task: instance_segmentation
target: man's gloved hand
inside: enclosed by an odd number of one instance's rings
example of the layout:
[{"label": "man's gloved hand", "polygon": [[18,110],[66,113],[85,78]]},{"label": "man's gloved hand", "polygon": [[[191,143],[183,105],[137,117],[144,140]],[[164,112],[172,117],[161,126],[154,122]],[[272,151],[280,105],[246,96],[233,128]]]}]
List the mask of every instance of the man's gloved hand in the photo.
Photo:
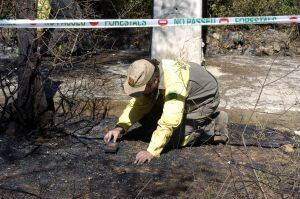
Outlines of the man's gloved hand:
[{"label": "man's gloved hand", "polygon": [[147,151],[141,151],[136,155],[136,159],[134,163],[138,165],[145,163],[146,161],[149,162],[155,157],[149,152]]},{"label": "man's gloved hand", "polygon": [[105,145],[106,144],[107,144],[113,139],[114,142],[116,142],[118,137],[121,133],[124,130],[120,127],[116,127],[116,128],[107,132],[103,140]]}]

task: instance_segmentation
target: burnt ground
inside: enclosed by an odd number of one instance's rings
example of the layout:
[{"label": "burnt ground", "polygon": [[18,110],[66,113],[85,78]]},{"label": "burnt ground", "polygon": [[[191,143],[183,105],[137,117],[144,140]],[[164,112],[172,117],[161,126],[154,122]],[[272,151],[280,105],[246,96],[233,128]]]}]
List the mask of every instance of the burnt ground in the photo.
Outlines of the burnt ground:
[{"label": "burnt ground", "polygon": [[[66,121],[57,120],[57,127],[46,133],[40,134],[36,132],[26,136],[16,137],[0,134],[0,198],[300,198],[300,159],[299,138],[289,132],[282,132],[272,129],[260,129],[254,126],[246,126],[233,123],[229,125],[231,136],[230,142],[226,145],[216,145],[209,143],[200,144],[196,146],[177,149],[168,149],[161,156],[142,166],[133,165],[136,153],[147,148],[150,135],[144,135],[137,125],[128,136],[123,138],[118,154],[104,154],[101,134],[105,126],[113,127],[115,119],[85,120],[83,115],[77,119],[73,117]],[[71,67],[57,65],[51,75],[59,77],[68,84],[66,76],[73,81],[81,78],[81,73],[95,80],[99,80],[99,85],[91,84],[93,88],[102,86],[114,94],[120,95],[119,90],[109,84],[108,89],[101,82],[103,78],[115,80],[122,77],[120,73],[115,73],[110,66],[112,57],[103,54],[100,60],[90,58],[84,66],[80,63]],[[117,55],[114,61],[122,60],[124,66],[134,60],[136,56],[126,60]],[[102,67],[107,64],[113,72],[105,73]],[[87,88],[97,94],[102,93],[98,90]],[[7,70],[6,64],[2,61],[3,69]],[[288,144],[295,148],[281,147]],[[242,135],[244,135],[246,147],[243,144]],[[146,56],[141,53],[140,57]]]},{"label": "burnt ground", "polygon": [[[13,139],[4,135],[0,135],[0,192],[1,198],[264,198],[300,198],[300,192],[299,186],[300,180],[300,150],[295,147],[299,144],[291,134],[279,132],[271,129],[257,129],[253,126],[247,127],[245,131],[245,126],[230,123],[231,141],[226,145],[201,144],[197,146],[178,149],[170,149],[163,153],[160,158],[153,159],[150,163],[140,166],[133,164],[136,153],[147,148],[149,136],[141,134],[137,136],[132,132],[131,136],[124,137],[120,144],[120,148],[117,154],[105,154],[103,150],[102,135],[104,126],[113,127],[115,119],[105,119],[98,121],[93,121],[81,119],[72,119],[45,134],[38,136],[34,134]],[[289,143],[295,145],[294,152],[288,153],[277,147]],[[241,134],[244,130],[246,147],[242,146]],[[132,131],[141,128],[136,125]]]}]

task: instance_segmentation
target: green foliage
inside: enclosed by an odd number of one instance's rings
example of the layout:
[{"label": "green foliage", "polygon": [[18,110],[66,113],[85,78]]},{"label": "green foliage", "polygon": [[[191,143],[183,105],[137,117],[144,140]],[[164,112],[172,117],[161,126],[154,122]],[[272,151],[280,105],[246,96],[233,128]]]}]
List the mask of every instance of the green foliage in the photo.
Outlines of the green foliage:
[{"label": "green foliage", "polygon": [[0,18],[3,19],[14,18],[15,14],[15,2],[13,1],[2,0],[0,3]]},{"label": "green foliage", "polygon": [[148,0],[117,0],[121,3],[116,3],[116,4],[121,12],[118,14],[122,17],[120,18],[141,18],[146,17],[150,18],[152,17],[148,15],[151,13],[152,7],[152,2]]},{"label": "green foliage", "polygon": [[[96,12],[100,15],[101,15],[101,18],[111,18],[115,19],[120,18],[124,19],[127,18],[151,18],[152,8],[152,1],[150,0],[101,0],[103,1],[98,1],[93,3],[93,7]],[[85,2],[82,0],[77,0],[77,1],[81,2]]]},{"label": "green foliage", "polygon": [[209,4],[209,12],[212,17],[223,17],[228,16],[226,17],[235,16],[256,16],[277,15],[295,15],[300,13],[300,0],[260,0],[256,1],[250,0],[208,0]]}]

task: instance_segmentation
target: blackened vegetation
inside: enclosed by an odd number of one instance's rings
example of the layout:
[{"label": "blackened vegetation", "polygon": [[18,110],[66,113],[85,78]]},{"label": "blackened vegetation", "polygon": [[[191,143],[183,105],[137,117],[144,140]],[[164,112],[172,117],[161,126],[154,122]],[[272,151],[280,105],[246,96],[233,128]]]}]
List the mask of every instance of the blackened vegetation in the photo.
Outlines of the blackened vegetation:
[{"label": "blackened vegetation", "polygon": [[[1,86],[5,101],[4,106],[1,105],[1,111],[2,115],[0,119],[4,122],[0,128],[7,129],[7,133],[13,135],[28,134],[34,131],[42,131],[47,126],[51,126],[53,118],[53,113],[48,107],[44,90],[42,79],[40,72],[40,59],[36,51],[36,34],[34,29],[29,30],[27,29],[21,29],[17,32],[20,55],[14,63],[17,66],[7,73],[1,74]],[[26,18],[33,18],[35,15],[35,5],[33,1],[27,1],[25,2],[16,2],[17,18],[23,19]],[[12,83],[11,75],[15,72],[17,75],[17,87],[16,82]]]},{"label": "blackened vegetation", "polygon": [[[0,136],[0,191],[3,197],[62,198],[100,197],[105,198],[159,198],[212,198],[219,197],[230,198],[245,197],[254,198],[262,196],[251,170],[258,172],[260,181],[263,185],[266,195],[271,198],[277,198],[282,196],[295,198],[299,197],[299,167],[293,163],[299,156],[299,152],[289,155],[283,153],[277,148],[268,148],[248,147],[250,155],[256,158],[251,165],[247,160],[247,154],[243,147],[239,147],[228,145],[204,145],[179,149],[173,149],[163,154],[159,159],[155,159],[150,163],[143,166],[137,166],[133,164],[135,156],[138,151],[147,147],[147,143],[139,141],[142,137],[136,137],[130,140],[124,139],[120,145],[120,149],[117,154],[108,155],[104,153],[102,142],[104,127],[114,127],[115,119],[94,120],[79,118],[73,118],[56,129],[32,141],[24,140],[16,140],[12,143],[6,135]],[[237,138],[243,126],[231,124],[230,128],[232,142],[242,142]],[[257,136],[262,132],[249,128],[246,133],[253,136]],[[273,139],[267,139],[266,142],[272,145]],[[257,144],[249,139],[249,144]],[[131,130],[134,131],[137,125]]]}]

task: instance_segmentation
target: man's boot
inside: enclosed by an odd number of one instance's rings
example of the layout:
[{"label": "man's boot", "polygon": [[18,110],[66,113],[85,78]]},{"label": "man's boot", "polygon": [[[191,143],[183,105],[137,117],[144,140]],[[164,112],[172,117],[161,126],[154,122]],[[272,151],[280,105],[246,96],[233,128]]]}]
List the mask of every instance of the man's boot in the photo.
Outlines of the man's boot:
[{"label": "man's boot", "polygon": [[214,141],[220,143],[224,143],[228,142],[229,138],[228,129],[227,130],[228,120],[228,114],[226,112],[222,111],[221,110],[215,120],[215,132]]}]

